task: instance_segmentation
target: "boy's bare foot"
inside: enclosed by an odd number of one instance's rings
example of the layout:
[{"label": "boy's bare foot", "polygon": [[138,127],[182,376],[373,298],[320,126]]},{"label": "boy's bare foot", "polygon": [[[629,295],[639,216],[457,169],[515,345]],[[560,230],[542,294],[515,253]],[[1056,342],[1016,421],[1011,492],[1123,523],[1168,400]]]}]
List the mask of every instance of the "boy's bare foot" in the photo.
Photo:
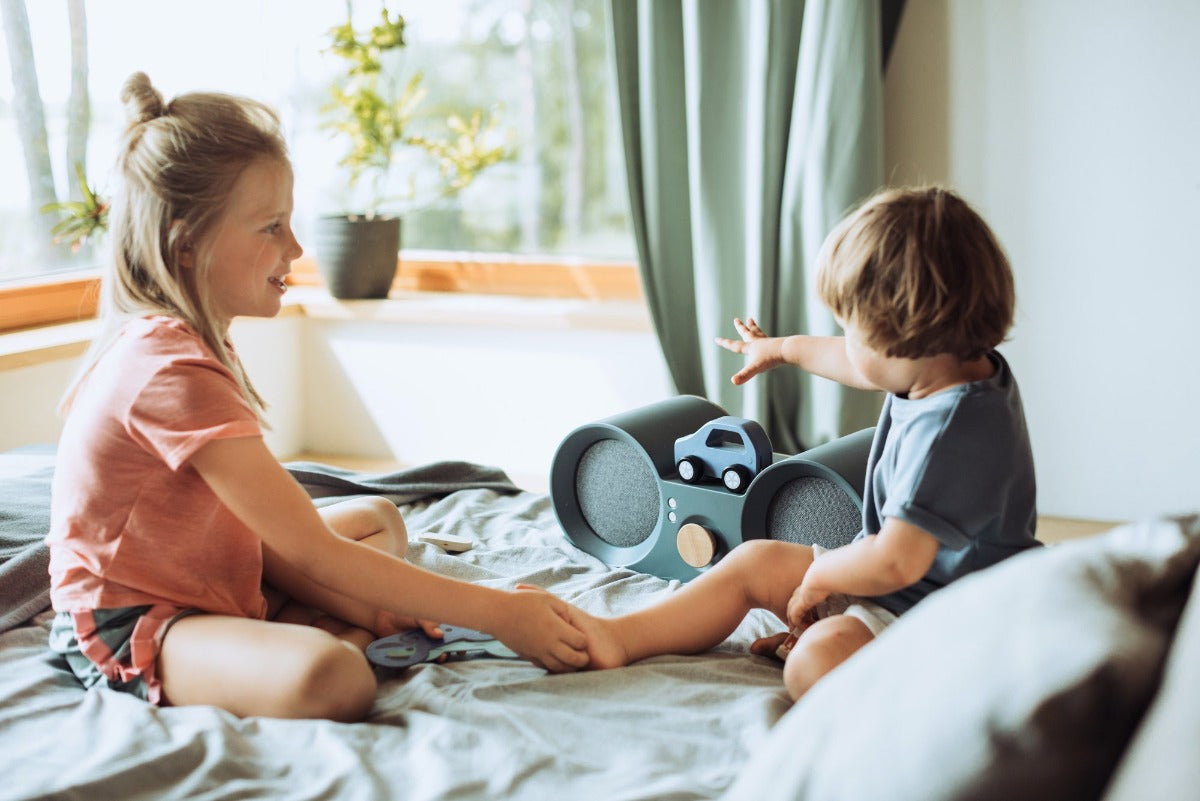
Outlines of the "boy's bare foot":
[{"label": "boy's bare foot", "polygon": [[782,632],[766,637],[757,639],[750,647],[751,653],[756,655],[769,657],[778,660],[777,649],[789,636],[789,632]]},{"label": "boy's bare foot", "polygon": [[588,669],[607,669],[625,666],[629,663],[627,652],[619,637],[615,621],[611,619],[596,617],[576,608],[571,609],[571,623],[585,633],[588,639],[587,650],[589,658]]}]

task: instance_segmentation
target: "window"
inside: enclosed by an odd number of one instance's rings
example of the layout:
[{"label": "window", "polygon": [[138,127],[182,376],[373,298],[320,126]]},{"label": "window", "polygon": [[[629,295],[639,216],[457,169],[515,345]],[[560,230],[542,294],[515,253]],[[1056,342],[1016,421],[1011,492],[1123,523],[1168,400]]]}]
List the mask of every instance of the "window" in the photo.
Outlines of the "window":
[{"label": "window", "polygon": [[[283,0],[214,0],[201,4],[129,0],[5,3],[0,62],[0,160],[7,191],[0,195],[0,281],[88,267],[101,257],[94,242],[77,250],[49,244],[52,216],[38,213],[43,204],[66,199],[77,190],[73,164],[81,164],[91,185],[103,195],[110,185],[109,173],[124,120],[117,94],[126,76],[139,69],[146,72],[166,97],[199,88],[240,93],[271,103],[281,114],[296,168],[296,231],[304,244],[314,218],[355,200],[339,162],[347,147],[324,123],[332,83],[342,66],[328,51],[327,30],[346,21],[343,3],[296,3]],[[487,170],[451,201],[427,203],[409,189],[435,184],[437,164],[414,151],[399,161],[387,189],[405,211],[404,247],[632,261],[634,254],[616,109],[606,0],[443,0],[386,4],[406,17],[406,46],[386,68],[406,77],[422,71],[428,94],[412,127],[417,134],[435,129],[449,114],[484,108],[498,120],[494,135],[511,144],[512,157]],[[363,31],[380,18],[380,0],[355,0],[352,11],[355,28]],[[72,82],[86,81],[86,95],[72,94]]]}]

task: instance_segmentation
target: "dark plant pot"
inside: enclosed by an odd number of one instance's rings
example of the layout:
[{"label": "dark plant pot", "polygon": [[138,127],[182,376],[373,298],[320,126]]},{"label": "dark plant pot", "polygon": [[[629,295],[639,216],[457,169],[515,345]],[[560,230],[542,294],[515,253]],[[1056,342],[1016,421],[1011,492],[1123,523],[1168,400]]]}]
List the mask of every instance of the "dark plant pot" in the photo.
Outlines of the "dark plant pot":
[{"label": "dark plant pot", "polygon": [[369,218],[357,216],[332,215],[318,218],[315,228],[315,246],[318,269],[330,294],[337,299],[374,299],[387,297],[397,271],[401,229],[401,220],[395,217],[379,217]]}]

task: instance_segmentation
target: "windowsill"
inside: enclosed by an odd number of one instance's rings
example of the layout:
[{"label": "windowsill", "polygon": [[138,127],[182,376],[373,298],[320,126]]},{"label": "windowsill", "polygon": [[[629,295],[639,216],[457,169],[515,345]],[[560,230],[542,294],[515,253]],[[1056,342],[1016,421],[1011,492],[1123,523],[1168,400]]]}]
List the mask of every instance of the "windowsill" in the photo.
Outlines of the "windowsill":
[{"label": "windowsill", "polygon": [[[408,293],[450,293],[596,301],[640,301],[643,295],[636,265],[629,262],[568,259],[531,258],[485,253],[402,251],[392,291],[393,295]],[[0,334],[93,319],[96,313],[100,282],[96,270],[0,286]],[[294,287],[319,288],[322,284],[314,259],[304,257],[295,261],[289,283]]]},{"label": "windowsill", "polygon": [[[387,299],[346,301],[334,299],[323,288],[312,286],[294,286],[289,291],[277,319],[296,316],[325,321],[396,322],[413,324],[471,326],[508,326],[546,330],[580,329],[641,332],[653,330],[647,311],[642,301],[620,300],[593,300],[472,294],[459,292],[393,291]],[[0,372],[80,356],[85,352],[98,328],[98,320],[93,319],[0,333]]]},{"label": "windowsill", "polygon": [[507,326],[542,329],[578,329],[648,331],[652,328],[647,310],[640,300],[587,300],[575,298],[552,298],[455,292],[393,291],[386,300],[337,300],[320,287],[295,287],[288,292],[287,304],[306,317],[326,321],[402,322],[433,325],[480,326]]},{"label": "windowsill", "polygon": [[[407,292],[430,292],[594,300],[640,300],[643,296],[636,265],[632,262],[520,256],[494,253],[403,250],[391,289],[393,294]],[[302,257],[293,263],[289,283],[298,286],[321,286],[322,282],[314,258]]]},{"label": "windowsill", "polygon": [[100,281],[97,269],[51,276],[43,279],[6,283],[0,286],[0,333],[59,323],[87,321],[95,317],[98,303]]},{"label": "windowsill", "polygon": [[56,324],[30,329],[0,333],[0,370],[10,370],[78,356],[85,351],[96,332],[99,323],[94,320]]}]

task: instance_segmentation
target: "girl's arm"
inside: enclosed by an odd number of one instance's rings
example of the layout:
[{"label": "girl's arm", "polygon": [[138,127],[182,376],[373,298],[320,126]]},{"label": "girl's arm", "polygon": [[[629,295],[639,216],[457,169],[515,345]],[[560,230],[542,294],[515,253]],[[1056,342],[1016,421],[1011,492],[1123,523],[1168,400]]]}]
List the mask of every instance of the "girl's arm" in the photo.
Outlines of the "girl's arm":
[{"label": "girl's arm", "polygon": [[903,520],[888,517],[878,535],[865,537],[840,548],[830,550],[814,561],[789,601],[787,613],[789,626],[801,625],[808,611],[834,593],[862,596],[884,595],[908,587],[920,580],[933,564],[939,547],[938,540],[922,529]]},{"label": "girl's arm", "polygon": [[492,634],[514,650],[549,669],[561,672],[586,665],[586,637],[572,625],[570,606],[549,593],[533,590],[507,592],[441,576],[358,542],[341,538],[327,528],[306,492],[279,463],[258,436],[212,440],[197,451],[189,462],[228,508],[263,540],[278,556],[322,586],[396,614],[478,629]]},{"label": "girl's arm", "polygon": [[732,383],[742,385],[759,373],[785,363],[850,387],[868,390],[881,389],[865,379],[852,365],[846,353],[844,337],[797,335],[785,337],[768,337],[752,317],[744,322],[735,318],[734,325],[742,339],[717,338],[715,343],[729,350],[747,356],[746,366],[732,377]]}]

